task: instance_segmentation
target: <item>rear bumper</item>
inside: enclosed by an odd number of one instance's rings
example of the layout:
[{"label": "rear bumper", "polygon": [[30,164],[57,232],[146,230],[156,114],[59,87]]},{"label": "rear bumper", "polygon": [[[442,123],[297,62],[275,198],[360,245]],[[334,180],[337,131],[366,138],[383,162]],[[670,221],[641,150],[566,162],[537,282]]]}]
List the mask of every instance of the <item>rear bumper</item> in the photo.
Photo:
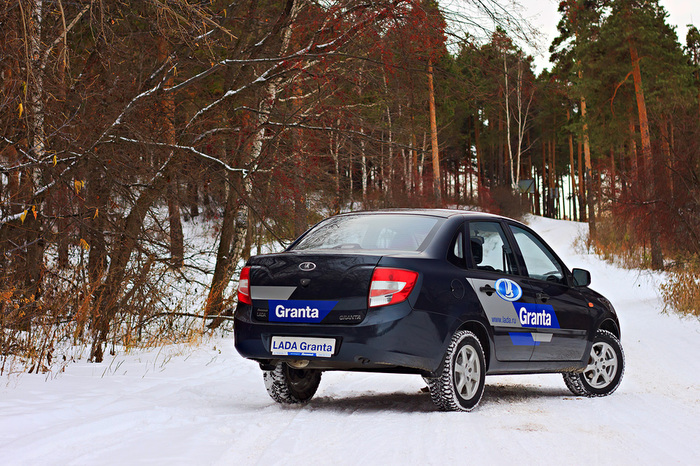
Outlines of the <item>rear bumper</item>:
[{"label": "rear bumper", "polygon": [[435,372],[440,365],[445,349],[447,328],[439,328],[445,325],[445,315],[438,318],[430,313],[412,309],[408,301],[399,304],[369,310],[363,322],[355,325],[327,325],[265,323],[252,320],[250,305],[240,305],[235,314],[234,335],[236,349],[243,357],[267,364],[273,360],[300,359],[299,357],[283,356],[272,356],[270,349],[272,336],[300,336],[336,339],[336,352],[331,358],[309,357],[309,368],[328,370],[374,370],[423,373]]}]

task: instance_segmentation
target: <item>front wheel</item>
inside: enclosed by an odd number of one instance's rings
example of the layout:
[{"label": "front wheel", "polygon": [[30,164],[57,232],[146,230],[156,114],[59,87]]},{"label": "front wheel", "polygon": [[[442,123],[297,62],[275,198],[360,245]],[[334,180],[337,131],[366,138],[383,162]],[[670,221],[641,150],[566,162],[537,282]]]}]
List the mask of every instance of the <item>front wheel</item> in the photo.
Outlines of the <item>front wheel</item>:
[{"label": "front wheel", "polygon": [[286,404],[293,404],[304,403],[310,400],[316,392],[320,383],[321,377],[321,371],[310,369],[294,369],[284,362],[278,362],[273,370],[263,372],[265,386],[270,397],[279,403]]},{"label": "front wheel", "polygon": [[605,330],[598,330],[593,343],[586,368],[581,372],[563,373],[565,383],[572,393],[576,395],[590,397],[605,396],[611,394],[619,387],[624,371],[624,354],[621,343],[614,334]]},{"label": "front wheel", "polygon": [[432,401],[442,410],[457,411],[470,411],[476,407],[481,399],[484,389],[486,368],[482,345],[474,333],[467,331],[457,331],[453,337],[444,357],[442,372],[438,377],[427,379]]}]

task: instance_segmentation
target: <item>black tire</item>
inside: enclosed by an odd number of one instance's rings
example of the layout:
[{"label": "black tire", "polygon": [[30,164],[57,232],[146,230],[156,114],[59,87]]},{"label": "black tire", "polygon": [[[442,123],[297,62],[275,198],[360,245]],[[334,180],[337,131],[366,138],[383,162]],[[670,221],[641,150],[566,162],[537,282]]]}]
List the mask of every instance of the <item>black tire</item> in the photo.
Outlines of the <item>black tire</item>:
[{"label": "black tire", "polygon": [[428,391],[430,395],[431,399],[435,406],[442,410],[447,410],[442,405],[442,399],[440,393],[442,392],[440,384],[440,378],[432,378],[423,376],[423,379],[428,387]]},{"label": "black tire", "polygon": [[274,370],[268,371],[263,371],[263,377],[266,389],[271,398],[277,402],[284,404],[295,404],[308,402],[313,397],[317,390],[321,379],[321,371],[312,369],[296,369],[283,362],[278,362]]},{"label": "black tire", "polygon": [[426,378],[433,403],[441,410],[454,411],[470,411],[476,407],[481,399],[484,391],[486,367],[482,345],[474,333],[467,331],[458,331],[454,335],[445,353],[442,370],[439,376],[435,378]]},{"label": "black tire", "polygon": [[625,363],[622,345],[615,335],[605,330],[598,330],[595,337],[589,358],[589,362],[586,368],[581,372],[564,373],[563,377],[566,385],[572,393],[579,396],[596,397],[610,395],[618,388],[623,376]]}]

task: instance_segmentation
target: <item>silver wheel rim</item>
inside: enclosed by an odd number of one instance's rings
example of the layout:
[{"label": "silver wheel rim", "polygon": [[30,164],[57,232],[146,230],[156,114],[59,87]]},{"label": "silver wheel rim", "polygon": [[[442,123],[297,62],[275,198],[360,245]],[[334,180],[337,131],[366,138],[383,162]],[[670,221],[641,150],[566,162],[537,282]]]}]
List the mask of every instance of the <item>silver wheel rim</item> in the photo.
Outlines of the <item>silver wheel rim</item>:
[{"label": "silver wheel rim", "polygon": [[463,399],[471,399],[477,393],[480,380],[480,376],[481,370],[478,355],[475,349],[471,345],[466,345],[459,350],[455,359],[454,368],[455,384],[457,392]]},{"label": "silver wheel rim", "polygon": [[598,342],[593,345],[591,350],[589,362],[583,373],[588,384],[595,389],[601,389],[606,387],[611,384],[617,372],[618,364],[618,358],[612,346],[605,342]]}]

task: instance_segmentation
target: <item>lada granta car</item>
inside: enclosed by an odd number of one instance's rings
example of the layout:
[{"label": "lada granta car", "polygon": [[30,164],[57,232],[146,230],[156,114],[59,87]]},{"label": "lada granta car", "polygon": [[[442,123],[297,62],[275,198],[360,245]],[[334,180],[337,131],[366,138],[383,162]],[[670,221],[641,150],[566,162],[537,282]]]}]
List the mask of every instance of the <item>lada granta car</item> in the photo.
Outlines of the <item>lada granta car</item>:
[{"label": "lada granta car", "polygon": [[591,274],[579,268],[570,271],[538,235],[518,221],[490,214],[453,210],[397,210],[343,214],[319,222],[281,253],[253,256],[241,271],[234,327],[235,345],[240,354],[259,363],[269,395],[279,403],[305,403],[316,393],[323,371],[336,370],[370,371],[419,374],[426,380],[432,400],[440,409],[470,411],[482,398],[486,375],[561,372],[568,388],[578,396],[601,396],[611,394],[619,385],[625,368],[619,322],[610,301],[589,288]]}]

